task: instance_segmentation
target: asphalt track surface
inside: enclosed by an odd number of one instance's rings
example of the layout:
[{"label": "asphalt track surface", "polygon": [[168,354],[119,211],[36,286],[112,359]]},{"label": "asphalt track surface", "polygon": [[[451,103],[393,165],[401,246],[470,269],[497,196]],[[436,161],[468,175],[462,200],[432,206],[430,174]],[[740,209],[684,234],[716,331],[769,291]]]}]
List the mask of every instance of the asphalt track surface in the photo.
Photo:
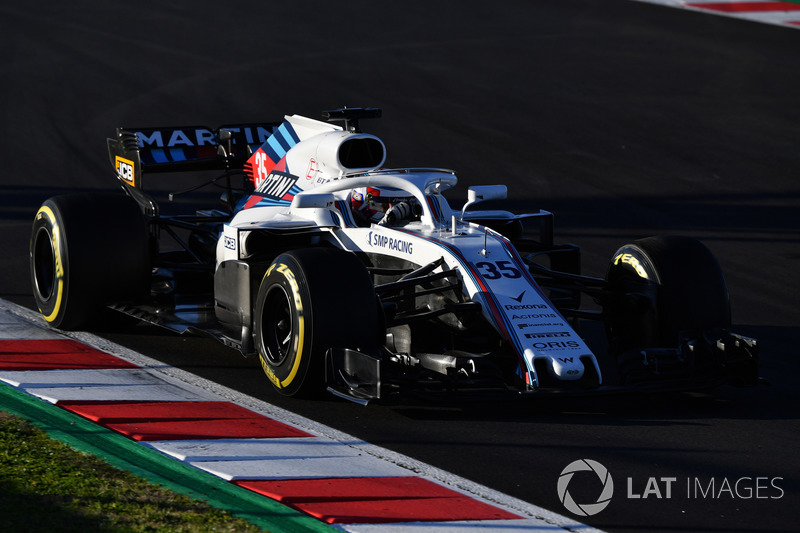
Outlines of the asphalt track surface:
[{"label": "asphalt track surface", "polygon": [[[181,338],[144,326],[100,333],[115,342],[349,433],[564,515],[555,489],[560,472],[570,462],[587,457],[605,465],[616,481],[613,502],[599,514],[580,520],[608,531],[795,531],[800,475],[796,452],[800,380],[795,341],[800,333],[798,264],[800,259],[800,109],[796,102],[800,76],[800,31],[625,1],[574,0],[530,2],[405,2],[378,7],[374,2],[253,4],[56,2],[0,7],[3,82],[0,86],[0,297],[31,307],[26,250],[32,218],[41,201],[55,193],[115,188],[104,143],[117,126],[219,124],[277,119],[292,112],[315,117],[321,110],[344,105],[383,107],[384,118],[363,125],[386,141],[390,166],[428,166],[456,168],[463,185],[507,183],[515,210],[544,208],[556,213],[557,240],[581,245],[585,272],[601,275],[615,248],[634,238],[654,234],[684,234],[701,238],[717,256],[727,276],[736,330],[761,340],[762,374],[772,385],[751,389],[722,388],[709,393],[645,395],[563,400],[541,399],[525,403],[404,401],[395,405],[363,407],[333,399],[310,402],[284,399],[271,391],[255,362],[205,339]],[[589,499],[599,491],[588,481],[576,497]]]}]

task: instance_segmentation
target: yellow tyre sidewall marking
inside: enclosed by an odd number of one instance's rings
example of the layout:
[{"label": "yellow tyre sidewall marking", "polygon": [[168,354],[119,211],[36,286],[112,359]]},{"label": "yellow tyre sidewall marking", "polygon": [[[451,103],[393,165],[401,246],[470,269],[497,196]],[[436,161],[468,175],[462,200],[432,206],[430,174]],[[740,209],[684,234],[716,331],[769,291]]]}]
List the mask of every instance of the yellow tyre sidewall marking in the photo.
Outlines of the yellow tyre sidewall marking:
[{"label": "yellow tyre sidewall marking", "polygon": [[638,276],[644,279],[649,279],[648,273],[645,268],[639,260],[634,255],[627,253],[621,253],[616,256],[613,261],[613,265],[617,265],[621,262],[629,265],[636,272]]},{"label": "yellow tyre sidewall marking", "polygon": [[281,383],[278,377],[274,373],[271,368],[266,361],[266,359],[263,354],[260,354],[259,357],[261,364],[263,370],[272,384],[277,388],[281,388]]},{"label": "yellow tyre sidewall marking", "polygon": [[273,270],[277,270],[288,282],[291,288],[298,319],[298,325],[293,343],[296,347],[295,352],[295,356],[292,367],[287,377],[281,381],[267,363],[263,355],[260,357],[263,368],[269,380],[278,388],[285,388],[293,382],[299,369],[303,356],[305,325],[302,301],[298,284],[295,276],[290,267],[282,263],[271,265],[264,277],[268,277]]},{"label": "yellow tyre sidewall marking", "polygon": [[44,315],[44,311],[39,309],[47,322],[54,322],[61,308],[64,289],[64,275],[63,258],[61,257],[60,238],[60,228],[56,222],[56,218],[52,210],[46,206],[42,206],[37,213],[37,218],[43,215],[49,219],[51,227],[51,235],[55,264],[56,290],[56,300],[52,311],[49,315]]}]

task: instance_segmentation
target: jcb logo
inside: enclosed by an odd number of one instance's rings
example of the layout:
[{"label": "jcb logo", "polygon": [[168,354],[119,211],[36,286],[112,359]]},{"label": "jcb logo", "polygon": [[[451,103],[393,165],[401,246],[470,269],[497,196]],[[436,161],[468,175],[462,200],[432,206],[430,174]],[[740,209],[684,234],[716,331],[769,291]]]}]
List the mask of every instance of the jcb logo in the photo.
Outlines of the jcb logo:
[{"label": "jcb logo", "polygon": [[120,178],[132,186],[136,185],[135,184],[134,171],[134,165],[133,161],[118,156],[115,157],[117,174]]}]

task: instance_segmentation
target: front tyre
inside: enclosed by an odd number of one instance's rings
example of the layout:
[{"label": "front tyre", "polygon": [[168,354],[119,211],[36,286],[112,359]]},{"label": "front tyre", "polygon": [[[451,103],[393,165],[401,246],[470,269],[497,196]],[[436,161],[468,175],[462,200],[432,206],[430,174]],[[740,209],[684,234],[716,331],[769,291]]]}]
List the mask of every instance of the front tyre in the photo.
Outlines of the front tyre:
[{"label": "front tyre", "polygon": [[354,254],[331,248],[311,248],[288,252],[277,257],[267,271],[260,285],[256,302],[254,332],[257,350],[262,367],[276,391],[286,396],[313,396],[324,388],[324,360],[326,349],[334,347],[374,347],[379,341],[380,321],[376,311],[376,298],[371,279],[363,264]]},{"label": "front tyre", "polygon": [[673,347],[678,346],[680,335],[685,332],[698,332],[716,329],[728,329],[731,324],[729,296],[723,273],[716,259],[708,248],[697,239],[675,236],[641,238],[622,247],[615,253],[607,272],[606,279],[615,297],[606,309],[609,339],[615,352],[650,347]]}]

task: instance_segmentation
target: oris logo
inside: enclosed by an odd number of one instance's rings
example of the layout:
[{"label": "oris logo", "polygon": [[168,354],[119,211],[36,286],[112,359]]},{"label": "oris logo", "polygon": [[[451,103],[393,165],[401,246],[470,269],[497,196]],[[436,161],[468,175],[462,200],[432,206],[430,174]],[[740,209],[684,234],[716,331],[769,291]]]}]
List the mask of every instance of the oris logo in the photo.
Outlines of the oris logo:
[{"label": "oris logo", "polygon": [[[532,344],[533,348],[540,349],[561,349],[578,348],[580,345],[578,341],[550,341],[548,342],[536,342]],[[531,338],[528,336],[532,334],[526,334],[526,338]]]}]

